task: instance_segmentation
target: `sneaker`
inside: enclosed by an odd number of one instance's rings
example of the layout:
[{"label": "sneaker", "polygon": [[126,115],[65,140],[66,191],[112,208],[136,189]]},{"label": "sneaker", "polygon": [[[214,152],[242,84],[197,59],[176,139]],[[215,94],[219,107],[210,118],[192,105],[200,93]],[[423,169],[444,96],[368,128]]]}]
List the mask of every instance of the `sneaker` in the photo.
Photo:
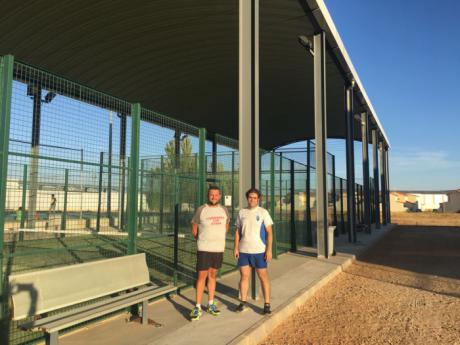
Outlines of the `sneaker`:
[{"label": "sneaker", "polygon": [[193,310],[190,313],[190,319],[193,321],[199,320],[199,319],[202,314],[202,309],[195,306]]},{"label": "sneaker", "polygon": [[246,302],[242,302],[237,306],[236,311],[237,312],[239,313],[245,311],[247,308]]},{"label": "sneaker", "polygon": [[263,313],[266,314],[271,314],[270,303],[265,303],[264,306]]},{"label": "sneaker", "polygon": [[220,314],[220,310],[217,308],[217,304],[215,303],[208,305],[207,310],[207,312],[211,314],[212,315],[216,316]]}]

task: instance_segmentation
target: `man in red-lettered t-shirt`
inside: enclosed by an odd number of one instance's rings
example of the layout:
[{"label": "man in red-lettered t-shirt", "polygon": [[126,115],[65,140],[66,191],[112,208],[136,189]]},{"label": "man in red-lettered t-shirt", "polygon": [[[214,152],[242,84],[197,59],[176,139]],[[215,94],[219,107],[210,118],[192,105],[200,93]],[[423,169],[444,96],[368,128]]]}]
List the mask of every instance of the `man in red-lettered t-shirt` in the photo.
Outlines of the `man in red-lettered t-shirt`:
[{"label": "man in red-lettered t-shirt", "polygon": [[221,190],[217,187],[210,187],[208,191],[208,202],[197,209],[192,220],[192,234],[197,240],[197,271],[196,294],[196,304],[190,314],[191,320],[198,320],[202,314],[201,303],[206,281],[208,278],[208,304],[207,309],[208,313],[216,316],[220,313],[214,300],[214,296],[216,285],[216,277],[218,269],[222,266],[223,254],[225,250],[225,241],[230,220],[227,209],[220,204],[221,196]]}]

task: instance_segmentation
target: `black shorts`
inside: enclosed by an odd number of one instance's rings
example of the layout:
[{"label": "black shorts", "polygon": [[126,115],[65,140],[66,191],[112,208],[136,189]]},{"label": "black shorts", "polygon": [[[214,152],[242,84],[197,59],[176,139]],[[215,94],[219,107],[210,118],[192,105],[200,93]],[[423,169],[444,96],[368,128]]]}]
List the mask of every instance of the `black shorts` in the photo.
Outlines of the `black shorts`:
[{"label": "black shorts", "polygon": [[222,265],[223,257],[223,252],[212,252],[198,251],[197,254],[197,266],[196,264],[197,271],[204,271],[210,269],[208,268],[220,269]]}]

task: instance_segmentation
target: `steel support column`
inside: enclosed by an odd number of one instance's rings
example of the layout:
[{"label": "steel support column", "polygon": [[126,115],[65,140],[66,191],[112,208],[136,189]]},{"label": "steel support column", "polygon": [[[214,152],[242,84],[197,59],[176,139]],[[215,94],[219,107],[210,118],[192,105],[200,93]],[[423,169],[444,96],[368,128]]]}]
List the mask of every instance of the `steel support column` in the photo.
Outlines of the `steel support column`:
[{"label": "steel support column", "polygon": [[217,167],[217,146],[216,135],[217,134],[213,133],[211,138],[212,140],[212,170],[213,178],[216,179]]},{"label": "steel support column", "polygon": [[109,219],[109,227],[113,227],[114,224],[113,219],[111,206],[112,202],[112,196],[111,198],[112,190],[112,169],[113,139],[113,129],[112,110],[109,113],[109,136],[108,159],[108,166],[107,189],[107,206],[106,206],[108,221]]},{"label": "steel support column", "polygon": [[[270,154],[270,214],[274,216],[275,214],[275,203],[276,205],[275,198],[275,153],[272,151]],[[277,241],[276,230],[277,229],[273,228],[273,237],[272,246],[273,258],[278,258]]]},{"label": "steel support column", "polygon": [[328,205],[327,182],[327,148],[326,144],[327,138],[326,85],[326,35],[324,31],[314,35],[313,41],[314,53],[314,105],[315,127],[315,146],[316,168],[316,186],[317,214],[317,253],[318,257],[328,257]]},{"label": "steel support column", "polygon": [[384,145],[383,141],[380,141],[380,159],[381,165],[380,169],[381,191],[380,195],[381,199],[382,209],[381,208],[382,220],[382,224],[385,225],[387,224],[386,197],[386,180],[385,173],[386,169],[385,165],[385,156]]},{"label": "steel support column", "polygon": [[28,214],[28,228],[32,229],[35,228],[36,211],[38,195],[38,185],[39,163],[39,159],[37,158],[40,154],[40,143],[41,121],[41,102],[42,90],[40,85],[34,85],[30,84],[27,88],[27,95],[33,97],[33,112],[32,127],[31,150],[29,178],[29,191]]},{"label": "steel support column", "polygon": [[[239,178],[239,203],[240,207],[246,206],[245,193],[250,188],[259,188],[259,182],[260,159],[259,154],[259,0],[239,0],[239,116],[239,151],[240,155]],[[255,270],[252,270],[251,279],[251,297],[255,300],[257,291],[255,275]]]},{"label": "steel support column", "polygon": [[371,207],[370,192],[369,169],[369,154],[368,150],[369,144],[369,116],[367,112],[363,112],[361,115],[361,122],[362,144],[362,149],[363,181],[364,203],[364,224],[366,225],[368,233],[371,233]]},{"label": "steel support column", "polygon": [[198,164],[199,186],[199,192],[198,197],[200,205],[205,203],[207,201],[206,188],[206,155],[205,151],[206,137],[206,128],[199,128],[199,153]]},{"label": "steel support column", "polygon": [[136,244],[137,240],[138,210],[138,191],[139,173],[138,175],[139,167],[139,150],[140,128],[140,123],[141,107],[139,103],[131,105],[131,151],[129,169],[130,167],[128,191],[129,197],[129,202],[127,206],[128,215],[127,219],[128,225],[128,254],[135,254],[137,250]]},{"label": "steel support column", "polygon": [[356,216],[355,188],[354,153],[354,129],[353,106],[353,85],[346,88],[346,157],[347,179],[347,218],[348,238],[349,242],[356,242],[356,228],[355,224]]},{"label": "steel support column", "polygon": [[119,161],[120,159],[119,182],[119,196],[118,225],[119,229],[124,229],[125,219],[125,196],[126,174],[126,136],[127,122],[127,118],[125,113],[119,113],[120,121],[120,146],[119,150],[120,154]]},{"label": "steel support column", "polygon": [[387,146],[385,149],[385,161],[386,173],[386,189],[387,197],[386,195],[387,207],[387,223],[391,223],[391,206],[390,208],[391,202],[390,193],[390,189],[389,180],[390,182],[389,173],[389,151]]},{"label": "steel support column", "polygon": [[311,180],[310,176],[311,158],[311,144],[310,140],[307,140],[307,164],[306,171],[307,169],[306,184],[306,208],[307,212],[306,216],[307,224],[307,246],[312,246],[313,244],[312,228],[311,215]]},{"label": "steel support column", "polygon": [[380,229],[380,215],[379,192],[379,174],[378,151],[378,133],[376,129],[372,129],[372,139],[373,161],[373,172],[374,194],[374,201],[373,199],[374,204],[375,216],[374,215],[375,221],[376,229]]},{"label": "steel support column", "polygon": [[332,193],[333,213],[333,225],[336,226],[336,229],[333,236],[337,237],[339,236],[339,232],[337,228],[337,204],[336,206],[337,201],[336,184],[336,176],[335,161],[335,157],[336,156],[332,155]]},{"label": "steel support column", "polygon": [[291,251],[296,253],[297,249],[297,237],[296,233],[295,210],[295,168],[294,161],[290,159],[290,226],[291,230],[290,234],[291,240]]},{"label": "steel support column", "polygon": [[[14,57],[9,55],[0,58],[0,327],[4,326],[1,324],[8,312],[8,298],[6,298],[7,280],[9,278],[4,276],[3,254],[4,238],[5,208],[7,184],[8,160],[8,155],[9,145],[11,105],[13,79]],[[0,336],[0,342],[4,342],[8,332],[0,332],[4,334]]]}]

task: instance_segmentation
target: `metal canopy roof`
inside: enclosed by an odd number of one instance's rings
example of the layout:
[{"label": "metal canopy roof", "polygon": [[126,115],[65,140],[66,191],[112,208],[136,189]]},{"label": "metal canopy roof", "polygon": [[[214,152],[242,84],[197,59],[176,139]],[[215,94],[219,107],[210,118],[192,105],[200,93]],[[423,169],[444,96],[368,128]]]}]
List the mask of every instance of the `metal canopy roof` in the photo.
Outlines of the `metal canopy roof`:
[{"label": "metal canopy roof", "polygon": [[[11,1],[3,3],[0,24],[0,55],[11,54],[20,60],[131,102],[139,102],[145,107],[217,133],[237,139],[238,133],[238,1],[195,0],[117,1],[101,0],[90,3],[81,1],[67,1],[53,2],[39,0],[25,3]],[[356,80],[355,114],[368,109],[372,128],[379,128],[388,145],[388,140],[322,0],[262,0],[260,4],[260,146],[269,149],[294,141],[314,138],[313,93],[313,59],[297,41],[299,35],[311,36],[320,29],[326,31],[328,48],[327,61],[327,90],[328,138],[345,138],[344,86],[352,79]],[[357,121],[354,139],[360,140],[361,135]]]}]

